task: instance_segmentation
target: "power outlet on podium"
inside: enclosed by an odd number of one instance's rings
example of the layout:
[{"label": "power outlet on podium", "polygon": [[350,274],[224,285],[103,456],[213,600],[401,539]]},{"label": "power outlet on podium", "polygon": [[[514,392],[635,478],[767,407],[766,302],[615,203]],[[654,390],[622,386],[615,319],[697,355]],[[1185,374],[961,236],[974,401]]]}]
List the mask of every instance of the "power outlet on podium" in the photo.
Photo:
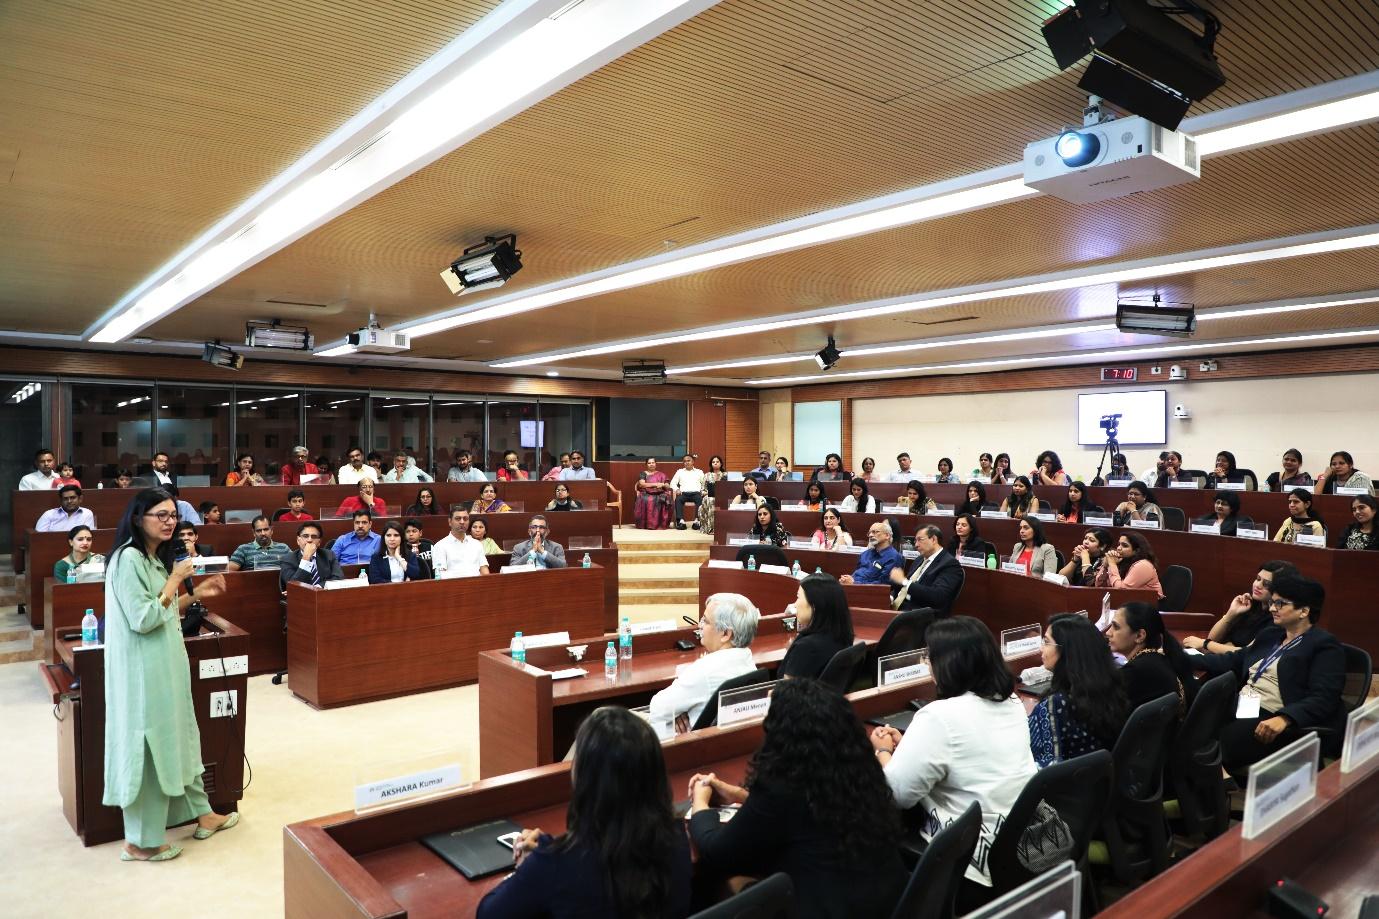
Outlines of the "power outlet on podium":
[{"label": "power outlet on podium", "polygon": [[247,654],[222,658],[211,658],[199,660],[199,676],[203,679],[226,676],[247,675],[248,669]]},{"label": "power outlet on podium", "polygon": [[232,717],[237,714],[238,706],[238,691],[233,689],[224,691],[218,691],[210,693],[210,718]]}]

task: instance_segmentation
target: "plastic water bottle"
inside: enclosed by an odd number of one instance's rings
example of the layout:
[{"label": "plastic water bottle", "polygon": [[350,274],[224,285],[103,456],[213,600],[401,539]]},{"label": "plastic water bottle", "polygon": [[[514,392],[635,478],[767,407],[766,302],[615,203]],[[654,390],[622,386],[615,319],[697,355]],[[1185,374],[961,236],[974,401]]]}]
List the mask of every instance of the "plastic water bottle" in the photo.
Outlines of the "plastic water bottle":
[{"label": "plastic water bottle", "polygon": [[368,583],[368,574],[367,567],[360,569],[358,576],[358,580],[362,583]]},{"label": "plastic water bottle", "polygon": [[76,566],[70,566],[66,574],[66,584],[73,584],[77,583],[77,571]]},{"label": "plastic water bottle", "polygon": [[525,642],[522,631],[516,631],[510,643],[510,654],[512,659],[515,664],[525,664],[526,656]]},{"label": "plastic water bottle", "polygon": [[992,554],[988,554],[986,560],[986,568],[990,570],[995,570],[998,566],[998,560],[996,555]]},{"label": "plastic water bottle", "polygon": [[822,566],[816,566],[815,574],[821,574],[823,573],[821,567]]},{"label": "plastic water bottle", "polygon": [[582,563],[582,568],[589,569],[592,564],[591,555],[587,552],[583,554]]},{"label": "plastic water bottle", "polygon": [[99,645],[99,623],[92,609],[87,609],[81,623],[82,637],[82,647],[94,647]]},{"label": "plastic water bottle", "polygon": [[611,680],[616,680],[618,673],[618,654],[614,647],[614,643],[610,641],[607,644],[604,659],[604,663],[605,669],[604,674],[606,679]]},{"label": "plastic water bottle", "polygon": [[621,660],[631,660],[633,656],[633,650],[632,641],[633,637],[629,617],[623,617],[619,634],[619,656]]},{"label": "plastic water bottle", "polygon": [[791,571],[792,576],[797,579],[801,577],[801,566],[798,560],[795,560],[792,566]]},{"label": "plastic water bottle", "polygon": [[749,555],[746,565],[746,570],[751,571],[756,571],[757,567],[755,555]]}]

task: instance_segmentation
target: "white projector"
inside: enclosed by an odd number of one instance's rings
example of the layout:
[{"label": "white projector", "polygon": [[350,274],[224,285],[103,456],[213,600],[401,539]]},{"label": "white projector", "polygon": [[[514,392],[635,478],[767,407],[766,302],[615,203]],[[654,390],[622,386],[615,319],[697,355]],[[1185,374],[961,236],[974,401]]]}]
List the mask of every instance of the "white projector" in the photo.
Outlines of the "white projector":
[{"label": "white projector", "polygon": [[359,352],[388,354],[409,351],[409,342],[407,333],[391,332],[375,327],[367,327],[347,335],[347,341]]},{"label": "white projector", "polygon": [[1195,139],[1190,135],[1165,129],[1140,117],[1127,117],[1067,131],[1058,136],[1026,145],[1024,156],[1024,184],[1071,203],[1091,203],[1185,183],[1200,178],[1200,163]]}]

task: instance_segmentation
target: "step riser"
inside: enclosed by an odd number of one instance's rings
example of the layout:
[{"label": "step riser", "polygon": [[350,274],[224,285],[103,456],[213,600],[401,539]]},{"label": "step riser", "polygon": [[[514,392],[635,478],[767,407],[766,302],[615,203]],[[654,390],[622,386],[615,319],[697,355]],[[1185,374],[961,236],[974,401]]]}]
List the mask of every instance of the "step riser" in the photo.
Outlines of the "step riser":
[{"label": "step riser", "polygon": [[674,553],[638,554],[633,556],[623,553],[619,553],[619,566],[646,564],[684,564],[698,566],[709,559],[708,553]]},{"label": "step riser", "polygon": [[697,579],[676,578],[678,579],[620,579],[619,584],[619,592],[627,590],[686,591],[692,590],[697,592],[698,584]]}]

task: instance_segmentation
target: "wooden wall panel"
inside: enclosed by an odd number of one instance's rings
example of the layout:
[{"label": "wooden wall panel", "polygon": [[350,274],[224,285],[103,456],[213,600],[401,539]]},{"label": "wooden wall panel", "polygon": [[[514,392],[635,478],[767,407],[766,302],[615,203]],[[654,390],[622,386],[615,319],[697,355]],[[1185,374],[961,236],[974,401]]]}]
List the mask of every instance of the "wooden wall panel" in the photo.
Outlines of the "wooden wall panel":
[{"label": "wooden wall panel", "polygon": [[[724,460],[730,470],[741,470],[754,468],[757,464],[757,454],[765,445],[760,444],[760,423],[758,405],[755,401],[736,400],[727,402],[727,449]],[[702,464],[707,468],[707,457]]]}]

